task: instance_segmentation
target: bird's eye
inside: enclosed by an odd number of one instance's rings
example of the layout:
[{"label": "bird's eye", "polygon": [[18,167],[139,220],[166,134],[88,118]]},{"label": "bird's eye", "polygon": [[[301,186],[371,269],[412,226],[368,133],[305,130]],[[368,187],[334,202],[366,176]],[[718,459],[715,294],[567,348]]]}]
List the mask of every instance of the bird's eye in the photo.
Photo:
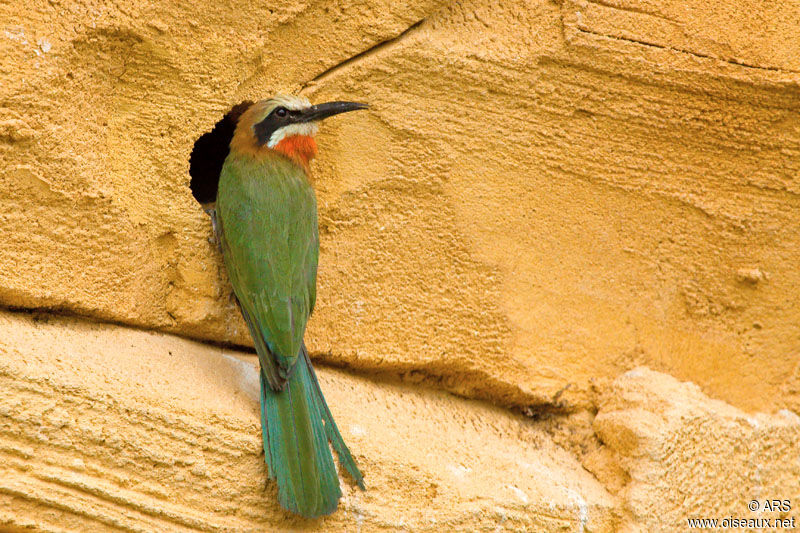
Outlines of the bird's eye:
[{"label": "bird's eye", "polygon": [[283,107],[278,107],[275,111],[276,116],[283,118],[287,116],[288,112],[287,109]]}]

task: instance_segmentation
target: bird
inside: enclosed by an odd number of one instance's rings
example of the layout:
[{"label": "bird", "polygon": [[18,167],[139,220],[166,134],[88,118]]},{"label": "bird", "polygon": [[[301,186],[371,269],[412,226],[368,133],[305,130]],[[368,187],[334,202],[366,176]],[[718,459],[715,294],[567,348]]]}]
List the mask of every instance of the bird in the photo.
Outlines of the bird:
[{"label": "bird", "polygon": [[268,475],[277,482],[279,503],[284,509],[309,519],[333,513],[338,506],[341,490],[329,443],[338,454],[340,463],[364,491],[364,478],[346,445],[322,393],[304,341],[306,325],[315,305],[319,243],[316,198],[310,179],[310,163],[317,153],[315,136],[320,121],[337,114],[369,108],[364,103],[337,101],[313,105],[303,96],[279,95],[253,103],[248,101],[234,107],[215,127],[196,142],[190,160],[191,190],[211,218],[213,229],[239,308],[253,340],[259,362],[262,439]]}]

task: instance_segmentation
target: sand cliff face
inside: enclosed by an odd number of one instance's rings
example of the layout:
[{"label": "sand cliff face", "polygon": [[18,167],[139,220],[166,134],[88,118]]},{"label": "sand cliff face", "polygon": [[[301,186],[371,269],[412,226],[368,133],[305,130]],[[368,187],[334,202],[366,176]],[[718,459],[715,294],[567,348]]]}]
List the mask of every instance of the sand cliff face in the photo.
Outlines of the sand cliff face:
[{"label": "sand cliff face", "polygon": [[[289,0],[280,3],[12,2],[0,6],[0,219],[0,306],[52,310],[77,317],[46,323],[8,313],[0,373],[12,392],[0,413],[0,435],[8,452],[0,525],[85,528],[226,528],[259,528],[284,519],[261,488],[254,403],[235,378],[219,383],[230,364],[213,349],[171,335],[249,345],[204,214],[189,193],[188,157],[194,142],[235,103],[281,92],[301,93],[314,101],[343,98],[370,102],[371,111],[332,119],[322,127],[314,171],[320,211],[321,251],[317,308],[306,337],[316,360],[353,370],[354,376],[330,371],[327,388],[354,428],[365,395],[399,418],[389,427],[374,413],[368,433],[350,432],[360,460],[375,474],[371,492],[348,499],[330,529],[352,529],[356,523],[425,530],[446,522],[466,527],[683,530],[681,516],[747,516],[747,496],[796,497],[798,424],[791,411],[800,412],[800,270],[800,39],[800,3],[600,1],[596,2],[347,2],[314,4]],[[177,458],[216,447],[188,437],[164,444],[168,469],[157,475],[143,464],[161,464],[146,447],[155,437],[133,430],[123,411],[129,400],[140,413],[175,409],[187,417],[180,434],[236,435],[238,452],[203,457],[219,469],[191,493],[192,464]],[[427,435],[442,427],[438,461],[405,450],[409,434]],[[504,481],[506,446],[542,472]],[[205,509],[199,502],[235,493],[251,503]],[[118,435],[125,445],[98,437],[91,453],[76,444],[103,430]],[[163,510],[159,494],[186,493],[181,511]],[[532,421],[432,389],[536,415]],[[85,422],[48,422],[53,405],[69,420],[86,404]],[[210,391],[191,405],[179,401],[186,386]],[[111,372],[105,381],[86,386],[92,363]],[[175,432],[164,414],[149,421],[153,432]],[[668,490],[653,480],[666,471],[675,473]],[[177,368],[208,365],[190,380]],[[162,384],[148,368],[174,369]],[[115,398],[101,414],[92,410],[99,398]],[[621,401],[628,389],[639,391],[643,399]],[[466,459],[447,455],[463,445]],[[181,366],[168,354],[179,345]],[[704,486],[688,486],[700,471]],[[116,323],[92,327],[85,319]],[[223,476],[227,463],[240,474]]]}]

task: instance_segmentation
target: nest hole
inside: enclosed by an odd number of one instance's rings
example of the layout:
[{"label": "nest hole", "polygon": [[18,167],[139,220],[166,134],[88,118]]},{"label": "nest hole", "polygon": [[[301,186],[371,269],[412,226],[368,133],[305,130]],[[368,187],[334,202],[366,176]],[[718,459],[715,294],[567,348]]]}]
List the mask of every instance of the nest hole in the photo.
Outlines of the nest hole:
[{"label": "nest hole", "polygon": [[216,201],[217,189],[223,164],[229,152],[229,146],[240,116],[254,103],[250,101],[245,101],[232,107],[214,126],[210,131],[203,134],[196,140],[189,158],[190,187],[193,197],[202,205],[212,204]]}]

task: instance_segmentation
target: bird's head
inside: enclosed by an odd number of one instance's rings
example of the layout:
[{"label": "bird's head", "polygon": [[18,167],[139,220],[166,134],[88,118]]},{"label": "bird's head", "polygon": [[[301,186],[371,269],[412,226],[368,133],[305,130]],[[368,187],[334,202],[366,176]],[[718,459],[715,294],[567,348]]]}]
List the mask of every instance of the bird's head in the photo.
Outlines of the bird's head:
[{"label": "bird's head", "polygon": [[340,113],[368,108],[367,104],[339,101],[313,105],[305,98],[297,96],[279,95],[269,99],[257,102],[245,111],[239,120],[231,144],[231,149],[258,157],[262,157],[272,151],[276,151],[307,167],[309,162],[316,154],[317,150],[314,138],[321,120]]}]

